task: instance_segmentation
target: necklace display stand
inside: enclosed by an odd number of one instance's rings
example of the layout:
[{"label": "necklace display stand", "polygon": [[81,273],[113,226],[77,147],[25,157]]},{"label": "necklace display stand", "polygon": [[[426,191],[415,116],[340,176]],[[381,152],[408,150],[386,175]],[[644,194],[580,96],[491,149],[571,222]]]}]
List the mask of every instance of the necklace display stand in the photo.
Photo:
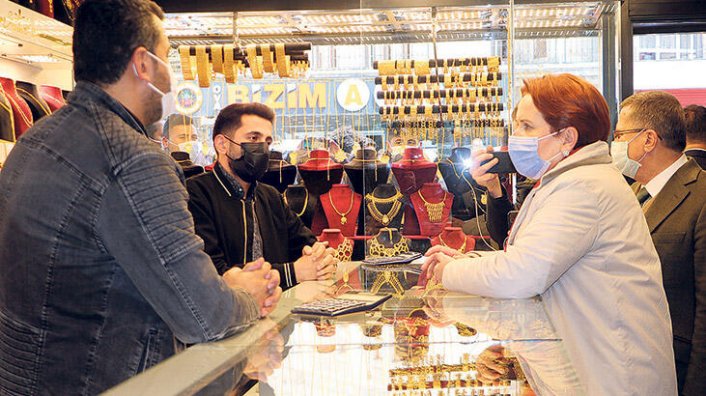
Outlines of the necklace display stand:
[{"label": "necklace display stand", "polygon": [[39,86],[39,92],[40,96],[47,104],[52,112],[54,112],[65,105],[66,103],[61,91],[58,87],[43,85]]},{"label": "necklace display stand", "polygon": [[458,227],[447,227],[436,237],[432,238],[431,242],[432,246],[437,246],[437,245],[449,247],[458,251],[464,253],[474,250],[476,242],[475,238],[464,234],[462,228]]},{"label": "necklace display stand", "polygon": [[40,119],[51,114],[51,111],[47,103],[43,100],[36,85],[27,82],[19,81],[16,84],[16,88],[20,97],[22,97],[29,106],[33,117],[34,122],[36,122]]},{"label": "necklace display stand", "polygon": [[299,173],[309,193],[317,197],[329,191],[332,185],[341,183],[343,173],[343,166],[330,159],[329,152],[325,150],[314,150],[310,152],[310,158],[305,162],[298,166]]},{"label": "necklace display stand", "polygon": [[409,147],[404,150],[402,157],[399,161],[392,164],[392,172],[402,194],[406,195],[410,195],[417,191],[425,183],[430,183],[434,181],[436,176],[437,168],[436,164],[425,159],[421,148]]},{"label": "necklace display stand", "polygon": [[431,237],[439,235],[445,226],[449,225],[451,208],[453,204],[453,195],[443,190],[440,184],[436,183],[425,183],[417,192],[410,197],[419,226],[419,234]]},{"label": "necklace display stand", "polygon": [[317,202],[317,198],[310,195],[304,186],[300,185],[290,185],[283,194],[283,198],[285,202],[294,213],[301,219],[305,226],[311,228]]},{"label": "necklace display stand", "polygon": [[280,193],[284,193],[288,186],[294,183],[297,173],[297,168],[294,166],[283,160],[282,153],[278,151],[271,151],[270,154],[267,172],[263,176],[260,180],[260,182],[270,185],[276,188]]},{"label": "necklace display stand", "polygon": [[342,262],[347,262],[351,261],[353,250],[353,241],[344,236],[339,229],[325,229],[318,237],[319,242],[328,242],[328,246],[336,251],[335,258]]},{"label": "necklace display stand", "polygon": [[362,202],[362,196],[351,190],[347,184],[336,184],[325,194],[321,195],[320,200],[320,204],[326,219],[327,228],[333,228],[340,229],[343,235],[349,237],[355,236],[357,227],[358,214],[360,210]]},{"label": "necklace display stand", "polygon": [[31,110],[28,104],[19,95],[17,91],[13,80],[6,78],[0,77],[0,84],[5,92],[5,96],[10,103],[13,113],[15,138],[18,139],[27,130],[33,125],[33,118]]}]

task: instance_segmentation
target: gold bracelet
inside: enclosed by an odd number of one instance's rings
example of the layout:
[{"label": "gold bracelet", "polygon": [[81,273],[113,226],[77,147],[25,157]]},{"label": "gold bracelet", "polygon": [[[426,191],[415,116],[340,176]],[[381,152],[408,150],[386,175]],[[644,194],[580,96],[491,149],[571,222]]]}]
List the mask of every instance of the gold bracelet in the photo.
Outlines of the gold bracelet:
[{"label": "gold bracelet", "polygon": [[423,75],[429,75],[430,73],[429,61],[427,60],[415,60],[415,66],[414,71],[416,76]]},{"label": "gold bracelet", "polygon": [[199,87],[204,88],[210,87],[210,81],[211,75],[210,68],[210,64],[206,50],[206,45],[197,45],[196,48],[197,72],[198,78],[198,83]]},{"label": "gold bracelet", "polygon": [[190,47],[188,46],[182,45],[178,47],[178,51],[180,55],[180,59],[182,74],[185,80],[193,81],[195,77],[194,76],[194,63],[192,58],[190,54]]},{"label": "gold bracelet", "polygon": [[275,53],[276,59],[275,59],[277,67],[279,77],[289,77],[290,74],[289,59],[285,52],[285,47],[283,43],[276,43],[275,46]]},{"label": "gold bracelet", "polygon": [[253,44],[246,46],[246,54],[249,66],[251,73],[253,79],[263,79],[263,72],[262,59],[257,56],[257,46]]},{"label": "gold bracelet", "polygon": [[223,73],[223,45],[211,45],[211,56],[214,73]]},{"label": "gold bracelet", "polygon": [[393,62],[392,60],[384,60],[378,62],[378,71],[380,76],[384,76],[395,75],[394,71]]},{"label": "gold bracelet", "polygon": [[270,44],[264,44],[260,46],[261,53],[262,55],[264,72],[271,73],[275,72],[275,67],[273,61],[273,55],[270,49]]},{"label": "gold bracelet", "polygon": [[227,83],[235,83],[237,80],[237,74],[234,68],[234,49],[232,44],[228,44],[223,46],[223,63],[222,67],[224,76]]}]

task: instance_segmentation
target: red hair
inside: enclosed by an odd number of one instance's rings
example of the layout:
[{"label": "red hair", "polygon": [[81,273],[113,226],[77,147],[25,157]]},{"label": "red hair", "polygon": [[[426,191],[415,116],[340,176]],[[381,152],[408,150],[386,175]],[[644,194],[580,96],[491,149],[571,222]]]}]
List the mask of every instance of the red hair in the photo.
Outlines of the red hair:
[{"label": "red hair", "polygon": [[611,122],[607,103],[599,91],[586,80],[571,74],[558,74],[556,75],[548,75],[538,78],[525,80],[521,92],[523,96],[528,94],[532,97],[534,104],[548,123],[556,130],[571,127],[577,128],[578,134],[577,148],[599,141],[607,141],[610,133]]}]

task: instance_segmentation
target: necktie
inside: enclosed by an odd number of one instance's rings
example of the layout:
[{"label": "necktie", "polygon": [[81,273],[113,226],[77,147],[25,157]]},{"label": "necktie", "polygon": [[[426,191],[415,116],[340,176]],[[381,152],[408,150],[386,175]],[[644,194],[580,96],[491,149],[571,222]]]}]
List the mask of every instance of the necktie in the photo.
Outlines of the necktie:
[{"label": "necktie", "polygon": [[651,196],[644,186],[637,192],[636,197],[640,205],[642,206],[646,203],[645,202],[651,198]]}]

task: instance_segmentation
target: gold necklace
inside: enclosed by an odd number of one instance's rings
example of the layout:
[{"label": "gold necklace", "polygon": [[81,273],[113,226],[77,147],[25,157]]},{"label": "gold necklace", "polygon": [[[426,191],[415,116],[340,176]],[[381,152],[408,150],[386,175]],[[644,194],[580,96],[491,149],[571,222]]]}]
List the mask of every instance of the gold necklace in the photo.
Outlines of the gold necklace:
[{"label": "gold necklace", "polygon": [[421,188],[417,193],[424,204],[426,208],[428,216],[430,222],[437,223],[442,221],[443,217],[443,210],[445,206],[445,201],[447,197],[448,193],[444,190],[444,196],[441,201],[437,203],[433,203],[426,201],[426,200],[421,193]]},{"label": "gold necklace", "polygon": [[352,241],[346,238],[344,241],[339,244],[334,255],[334,257],[340,261],[350,261],[352,256],[353,250],[353,245]]},{"label": "gold necklace", "polygon": [[[305,198],[303,207],[301,211],[302,212],[296,213],[295,211],[295,214],[299,217],[301,217],[305,212],[307,208],[308,202],[308,196],[309,198],[308,190],[305,190]],[[286,191],[283,195],[283,198],[286,205],[291,209],[292,209],[288,202]]]},{"label": "gold necklace", "polygon": [[[373,218],[385,226],[387,226],[390,222],[399,212],[403,204],[397,199],[402,196],[397,190],[395,195],[391,197],[383,198],[376,197],[371,194],[366,194],[366,200],[368,200],[367,207]],[[385,204],[388,203],[392,203],[391,209],[386,213],[382,213],[375,205],[379,203]]]},{"label": "gold necklace", "polygon": [[462,170],[460,176],[456,169],[456,167],[452,160],[447,159],[447,162],[450,164],[455,176],[459,179],[463,180],[472,190],[473,188],[470,182],[465,176]]},{"label": "gold necklace", "polygon": [[465,253],[465,248],[467,243],[467,239],[464,235],[464,240],[462,246],[461,244],[460,248],[456,248],[448,245],[443,239],[441,234],[438,234],[439,242],[440,242],[442,246],[449,247],[457,250],[462,253]]},{"label": "gold necklace", "polygon": [[351,198],[350,205],[347,211],[344,213],[339,212],[337,208],[336,208],[332,199],[332,194],[329,192],[328,194],[330,203],[332,208],[335,212],[337,214],[340,216],[340,224],[344,226],[347,222],[347,215],[352,211],[355,199],[355,197],[353,192],[351,192]]},{"label": "gold necklace", "polygon": [[369,250],[369,255],[375,257],[392,257],[409,251],[409,248],[404,238],[402,238],[390,248],[386,247],[375,238],[372,238]]}]

